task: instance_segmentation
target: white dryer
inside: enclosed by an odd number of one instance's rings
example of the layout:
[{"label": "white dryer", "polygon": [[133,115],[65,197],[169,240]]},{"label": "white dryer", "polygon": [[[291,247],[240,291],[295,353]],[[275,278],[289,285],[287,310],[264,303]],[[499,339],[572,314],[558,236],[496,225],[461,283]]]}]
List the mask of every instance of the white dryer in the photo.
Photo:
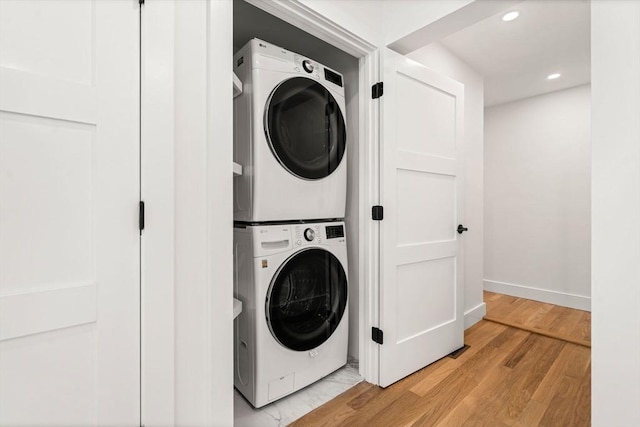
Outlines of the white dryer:
[{"label": "white dryer", "polygon": [[243,312],[235,319],[234,330],[235,387],[257,408],[290,394],[320,379],[346,364],[348,340],[348,308],[347,255],[344,222],[251,226],[236,225],[234,229],[234,245],[235,297],[243,302]]},{"label": "white dryer", "polygon": [[346,121],[343,76],[315,61],[258,39],[252,39],[234,57],[234,71],[243,83],[243,93],[234,99],[234,161],[242,165],[243,175],[234,178],[234,221],[259,222],[311,219],[343,219],[345,214],[347,174],[346,157]]}]

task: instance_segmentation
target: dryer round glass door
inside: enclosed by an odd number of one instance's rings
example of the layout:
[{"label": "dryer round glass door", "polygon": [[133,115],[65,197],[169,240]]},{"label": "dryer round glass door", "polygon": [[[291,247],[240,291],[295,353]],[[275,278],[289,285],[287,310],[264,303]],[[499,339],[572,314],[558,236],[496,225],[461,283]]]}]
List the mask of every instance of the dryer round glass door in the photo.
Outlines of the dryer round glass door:
[{"label": "dryer round glass door", "polygon": [[285,261],[276,274],[271,283],[267,294],[266,307],[267,322],[272,334],[280,344],[292,350],[303,351],[314,349],[326,341],[338,327],[346,308],[348,291],[346,274],[339,260],[330,252],[314,248],[298,252]]},{"label": "dryer round glass door", "polygon": [[332,94],[321,84],[309,78],[295,77],[284,81],[273,90],[267,102],[265,113],[265,131],[271,150],[282,166],[291,173],[301,178],[312,180],[325,178],[338,167],[344,155],[346,144],[346,130],[344,118],[341,109]]}]

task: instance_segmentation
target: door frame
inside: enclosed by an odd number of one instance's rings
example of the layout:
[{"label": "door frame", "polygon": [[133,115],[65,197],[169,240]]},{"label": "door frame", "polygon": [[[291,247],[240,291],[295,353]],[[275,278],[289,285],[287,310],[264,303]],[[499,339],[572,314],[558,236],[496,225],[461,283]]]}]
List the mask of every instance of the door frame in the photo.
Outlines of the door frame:
[{"label": "door frame", "polygon": [[[233,342],[232,270],[232,73],[221,68],[219,58],[232,58],[232,2],[208,0],[185,2],[173,0],[143,2],[141,18],[141,199],[145,201],[146,217],[141,256],[141,394],[140,398],[142,425],[229,425],[233,419],[233,361],[231,346]],[[228,100],[217,99],[228,92]]]},{"label": "door frame", "polygon": [[146,206],[145,230],[141,232],[141,278],[141,298],[140,317],[141,337],[140,350],[141,364],[140,381],[141,385],[140,410],[142,425],[162,425],[175,420],[175,302],[174,294],[175,276],[175,252],[174,231],[175,227],[174,118],[174,1],[159,2],[140,5],[140,200],[144,201]]},{"label": "door frame", "polygon": [[358,216],[361,220],[358,232],[358,250],[359,302],[359,373],[368,382],[378,385],[378,345],[368,338],[371,327],[377,325],[378,320],[379,270],[378,266],[380,237],[379,232],[380,224],[369,219],[371,206],[379,204],[379,118],[378,103],[369,97],[370,89],[379,79],[380,67],[380,59],[378,47],[322,16],[298,0],[244,0],[247,2],[289,23],[347,53],[359,60],[359,119],[358,163],[360,179],[358,190]]}]

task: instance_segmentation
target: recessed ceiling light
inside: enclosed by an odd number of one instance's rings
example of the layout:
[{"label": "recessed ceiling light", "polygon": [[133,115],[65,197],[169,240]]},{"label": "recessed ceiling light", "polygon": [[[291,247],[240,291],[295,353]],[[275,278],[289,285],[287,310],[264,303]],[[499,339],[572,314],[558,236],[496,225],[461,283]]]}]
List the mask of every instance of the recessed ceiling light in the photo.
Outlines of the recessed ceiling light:
[{"label": "recessed ceiling light", "polygon": [[553,80],[558,78],[562,75],[559,73],[554,73],[547,76],[548,81],[549,80]]},{"label": "recessed ceiling light", "polygon": [[507,22],[515,20],[519,16],[519,12],[515,11],[513,11],[505,14],[502,18],[503,21]]}]

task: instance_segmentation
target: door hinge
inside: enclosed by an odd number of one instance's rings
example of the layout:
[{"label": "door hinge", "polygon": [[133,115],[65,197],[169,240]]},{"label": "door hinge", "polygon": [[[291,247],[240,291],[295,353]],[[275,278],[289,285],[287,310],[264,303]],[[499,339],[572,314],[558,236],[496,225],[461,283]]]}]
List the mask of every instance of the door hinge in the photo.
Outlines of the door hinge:
[{"label": "door hinge", "polygon": [[383,94],[383,82],[378,82],[372,86],[372,99],[376,99],[381,97]]},{"label": "door hinge", "polygon": [[144,201],[140,201],[139,204],[139,231],[141,232],[144,230],[145,226],[145,205]]},{"label": "door hinge", "polygon": [[372,340],[378,344],[383,344],[383,331],[380,329],[376,327],[372,327]]},{"label": "door hinge", "polygon": [[145,2],[145,0],[137,0],[139,1],[139,5],[142,6]]},{"label": "door hinge", "polygon": [[372,207],[372,219],[378,221],[383,220],[383,206],[377,205]]}]

